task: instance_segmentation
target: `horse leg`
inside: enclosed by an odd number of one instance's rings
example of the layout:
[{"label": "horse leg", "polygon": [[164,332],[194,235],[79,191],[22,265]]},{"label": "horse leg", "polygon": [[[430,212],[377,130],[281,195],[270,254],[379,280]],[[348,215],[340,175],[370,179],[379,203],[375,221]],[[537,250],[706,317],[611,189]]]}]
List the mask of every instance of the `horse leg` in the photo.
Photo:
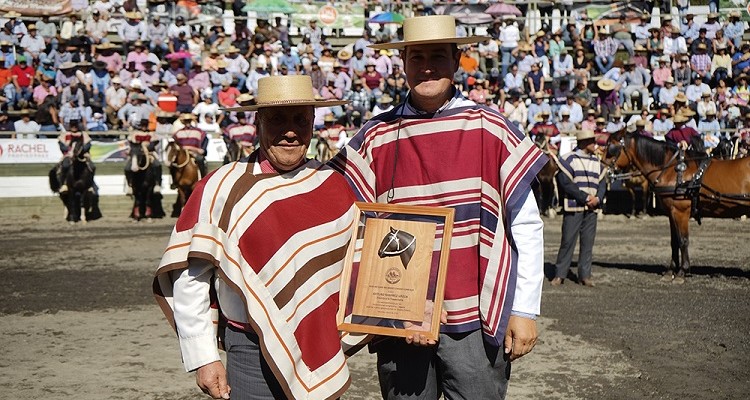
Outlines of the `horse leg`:
[{"label": "horse leg", "polygon": [[688,199],[686,207],[683,207],[678,210],[678,217],[676,221],[677,232],[681,254],[679,269],[675,278],[674,283],[684,283],[684,279],[689,272],[690,265],[688,249],[689,243],[689,230],[690,208],[690,202]]},{"label": "horse leg", "polygon": [[178,188],[178,192],[176,197],[175,202],[173,205],[173,210],[171,216],[171,217],[176,218],[180,216],[182,207],[182,202],[183,192],[182,188]]},{"label": "horse leg", "polygon": [[628,216],[629,218],[635,216],[636,216],[636,202],[637,198],[636,196],[635,189],[631,186],[626,184],[626,188],[630,196],[631,200],[631,208],[630,213]]},{"label": "horse leg", "polygon": [[663,281],[672,281],[674,277],[674,272],[676,269],[679,262],[679,248],[676,222],[674,217],[671,213],[669,216],[670,232],[671,238],[670,242],[672,254],[671,255],[670,265],[665,273],[662,278]]}]

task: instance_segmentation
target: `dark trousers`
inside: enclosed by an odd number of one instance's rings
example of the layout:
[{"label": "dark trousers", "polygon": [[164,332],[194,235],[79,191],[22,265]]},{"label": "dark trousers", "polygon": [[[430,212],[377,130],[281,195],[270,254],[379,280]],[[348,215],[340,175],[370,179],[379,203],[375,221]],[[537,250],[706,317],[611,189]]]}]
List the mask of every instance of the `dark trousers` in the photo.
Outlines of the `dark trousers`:
[{"label": "dark trousers", "polygon": [[406,344],[403,339],[390,339],[376,345],[378,372],[382,397],[386,400],[437,400],[441,394],[447,399],[486,399],[501,400],[505,398],[511,368],[511,364],[505,360],[502,349],[491,345],[484,341],[481,329],[467,333],[453,334],[440,334],[440,340],[436,346],[422,347]]},{"label": "dark trousers", "polygon": [[578,265],[578,280],[587,279],[591,277],[593,247],[595,238],[597,221],[597,214],[592,211],[585,211],[583,212],[565,212],[563,218],[561,243],[556,262],[556,277],[563,279],[567,277],[572,260],[578,237],[580,236],[579,258]]}]

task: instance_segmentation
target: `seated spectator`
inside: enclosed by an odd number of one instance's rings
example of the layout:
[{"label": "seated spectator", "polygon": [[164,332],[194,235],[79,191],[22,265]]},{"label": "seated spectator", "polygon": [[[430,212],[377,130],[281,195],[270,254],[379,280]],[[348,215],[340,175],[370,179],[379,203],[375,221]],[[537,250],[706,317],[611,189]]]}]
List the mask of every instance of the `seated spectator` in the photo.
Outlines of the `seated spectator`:
[{"label": "seated spectator", "polygon": [[576,85],[576,88],[572,91],[575,97],[575,102],[579,104],[583,109],[590,109],[593,105],[593,95],[591,91],[588,87],[584,82],[579,80]]},{"label": "seated spectator", "polygon": [[472,77],[476,79],[480,79],[484,77],[482,73],[479,69],[479,65],[477,60],[470,55],[468,48],[461,51],[461,55],[459,61],[460,70],[462,71],[462,79],[461,83],[464,90],[468,90],[467,78]]},{"label": "seated spectator", "polygon": [[552,76],[557,80],[564,79],[568,79],[570,88],[575,86],[575,79],[573,62],[573,58],[568,53],[567,48],[563,47],[558,55],[553,56],[553,72]]},{"label": "seated spectator", "polygon": [[45,100],[49,96],[57,96],[58,94],[57,90],[52,84],[52,79],[47,75],[42,75],[38,85],[34,88],[33,92],[33,96],[34,101],[37,105],[41,105]]},{"label": "seated spectator", "polygon": [[132,50],[128,53],[125,61],[129,65],[133,62],[137,71],[142,71],[146,68],[143,64],[148,58],[148,53],[145,52],[145,45],[141,40],[137,40],[132,43]]},{"label": "seated spectator", "polygon": [[693,72],[693,78],[698,75],[703,76],[709,82],[711,78],[710,70],[712,62],[710,57],[707,53],[707,49],[706,45],[701,43],[697,47],[697,54],[692,54],[690,61],[690,65]]},{"label": "seated spectator", "polygon": [[[545,97],[543,92],[537,92],[534,97],[534,102],[528,108],[527,115],[527,119],[528,125],[532,125],[536,123],[536,115],[542,112],[547,112],[548,115],[551,115],[551,108],[549,104],[545,102]],[[509,94],[510,98],[511,97],[515,96],[509,93]]]},{"label": "seated spectator", "polygon": [[685,55],[680,55],[676,61],[677,66],[673,68],[672,75],[675,80],[675,84],[678,90],[685,90],[686,87],[689,86],[692,79],[692,72],[689,66],[689,58]]},{"label": "seated spectator", "polygon": [[168,44],[169,40],[168,35],[168,27],[162,23],[159,14],[152,15],[152,24],[148,25],[147,31],[147,35],[149,42],[149,48],[151,52],[156,52],[160,55],[165,54],[168,50]]},{"label": "seated spectator", "polygon": [[729,13],[729,21],[726,22],[724,29],[724,33],[726,37],[732,44],[735,49],[740,47],[744,33],[745,33],[744,22],[740,20],[741,16],[741,12],[736,10]]},{"label": "seated spectator", "polygon": [[109,41],[100,45],[96,46],[97,53],[96,60],[104,62],[107,64],[107,71],[117,74],[119,73],[123,66],[122,56],[115,50],[119,47]]},{"label": "seated spectator", "polygon": [[406,97],[408,90],[406,83],[406,76],[401,69],[400,65],[393,65],[393,73],[386,78],[385,85],[385,92],[389,94],[397,103],[403,101]]},{"label": "seated spectator", "polygon": [[623,13],[618,17],[618,22],[614,23],[611,27],[613,37],[628,53],[630,57],[634,57],[634,43],[632,37],[630,25],[626,19],[627,15]]},{"label": "seated spectator", "polygon": [[12,104],[19,109],[26,108],[31,100],[32,99],[33,89],[32,84],[35,74],[34,68],[28,65],[25,56],[17,56],[17,64],[10,68],[10,72],[13,91],[7,94],[12,94]]},{"label": "seated spectator", "polygon": [[[517,94],[519,95],[525,91],[524,86],[524,76],[519,72],[517,63],[510,66],[510,70],[504,78],[504,90],[508,95]],[[534,94],[539,93],[544,94],[541,92],[536,92],[535,90]],[[536,67],[538,71],[538,64]]]},{"label": "seated spectator", "polygon": [[647,70],[640,67],[636,67],[632,60],[627,60],[624,64],[624,72],[617,83],[620,88],[620,98],[626,110],[641,108],[633,106],[633,101],[632,97],[633,93],[638,92],[639,102],[644,106],[648,105],[649,92],[648,87],[651,81],[651,77]]},{"label": "seated spectator", "polygon": [[28,30],[28,34],[24,35],[20,42],[20,46],[24,49],[24,54],[28,60],[40,60],[40,55],[42,55],[46,49],[47,45],[43,37],[39,35],[35,24],[31,24],[27,28]]},{"label": "seated spectator", "polygon": [[732,77],[732,58],[728,55],[726,46],[718,46],[716,50],[717,50],[712,59],[710,72],[714,83]]},{"label": "seated spectator", "polygon": [[372,117],[376,117],[376,116],[390,111],[394,108],[393,104],[393,99],[386,94],[379,97],[375,106],[372,111]]},{"label": "seated spectator", "polygon": [[220,110],[221,107],[217,104],[213,102],[213,96],[212,92],[208,90],[204,90],[201,94],[202,101],[193,108],[192,113],[198,117],[198,123],[206,123],[206,115],[217,116],[217,123],[221,123],[224,117],[223,113]]},{"label": "seated spectator", "polygon": [[663,40],[663,54],[671,56],[687,52],[687,44],[684,37],[681,36],[681,33],[679,28],[675,26],[672,26],[670,35]]},{"label": "seated spectator", "polygon": [[614,62],[614,56],[617,52],[618,44],[615,40],[610,37],[607,27],[601,27],[596,30],[596,35],[593,41],[594,52],[596,56],[594,60],[599,70],[603,74],[611,69]]},{"label": "seated spectator", "polygon": [[40,130],[39,124],[35,121],[31,120],[31,113],[29,109],[23,109],[20,113],[21,119],[14,122],[14,129],[16,133],[13,138],[20,139],[37,139],[37,134]]},{"label": "seated spectator", "polygon": [[240,95],[240,91],[235,87],[232,86],[231,82],[227,81],[223,81],[221,90],[217,94],[218,101],[218,105],[224,108],[228,108],[237,106],[237,99]]},{"label": "seated spectator", "polygon": [[110,130],[108,126],[104,120],[104,115],[97,112],[92,115],[92,119],[88,122],[86,126],[86,130],[91,131],[100,131],[102,132]]},{"label": "seated spectator", "polygon": [[518,95],[513,96],[509,96],[507,101],[503,105],[503,114],[513,123],[514,123],[519,130],[524,131],[527,125],[528,119],[528,110],[525,104]]}]

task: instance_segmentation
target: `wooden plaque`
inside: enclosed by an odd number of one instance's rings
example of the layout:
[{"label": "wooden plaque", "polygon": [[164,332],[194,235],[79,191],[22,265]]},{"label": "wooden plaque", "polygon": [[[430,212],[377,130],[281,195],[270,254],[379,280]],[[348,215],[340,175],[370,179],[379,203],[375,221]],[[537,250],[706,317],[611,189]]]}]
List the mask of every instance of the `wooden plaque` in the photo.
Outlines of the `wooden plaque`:
[{"label": "wooden plaque", "polygon": [[441,314],[454,212],[453,208],[407,206],[357,202],[356,207],[358,221],[353,230],[342,277],[339,311],[337,317],[339,329],[354,333],[367,333],[403,337],[417,331],[432,339],[437,339]]}]

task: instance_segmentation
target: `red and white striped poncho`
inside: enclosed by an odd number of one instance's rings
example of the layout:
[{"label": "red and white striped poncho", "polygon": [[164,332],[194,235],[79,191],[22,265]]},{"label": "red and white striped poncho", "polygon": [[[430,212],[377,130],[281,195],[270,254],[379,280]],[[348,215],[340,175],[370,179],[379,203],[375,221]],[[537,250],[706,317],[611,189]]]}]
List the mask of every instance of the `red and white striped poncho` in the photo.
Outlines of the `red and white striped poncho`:
[{"label": "red and white striped poncho", "polygon": [[192,194],[175,227],[158,269],[154,283],[154,295],[174,328],[173,280],[187,266],[190,259],[207,260],[214,265],[217,279],[240,296],[247,312],[246,319],[260,338],[262,352],[289,398],[300,399],[325,399],[339,397],[348,387],[350,379],[335,319],[339,301],[340,275],[353,224],[353,194],[341,175],[315,161],[310,161],[298,169],[286,174],[253,174],[254,162],[245,163],[229,163],[203,179]]},{"label": "red and white striped poncho", "polygon": [[448,315],[448,323],[440,327],[442,332],[467,332],[482,328],[488,342],[501,346],[513,303],[517,274],[517,252],[511,243],[506,211],[511,209],[528,193],[529,185],[546,161],[535,145],[503,117],[488,108],[474,105],[460,106],[442,111],[439,116],[410,115],[403,105],[371,121],[353,137],[346,148],[331,162],[332,166],[345,174],[360,201],[387,203],[389,190],[393,186],[391,204],[450,207],[456,210],[447,275],[444,305]]}]

